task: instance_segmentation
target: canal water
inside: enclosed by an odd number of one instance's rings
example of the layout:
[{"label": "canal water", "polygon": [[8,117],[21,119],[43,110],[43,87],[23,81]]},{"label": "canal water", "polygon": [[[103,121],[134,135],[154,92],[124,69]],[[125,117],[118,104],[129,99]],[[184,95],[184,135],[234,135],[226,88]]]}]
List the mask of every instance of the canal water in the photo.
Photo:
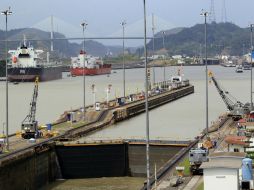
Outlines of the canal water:
[{"label": "canal water", "polygon": [[[191,84],[195,85],[195,93],[155,109],[149,112],[150,124],[150,139],[175,140],[185,140],[192,139],[200,133],[205,127],[205,67],[201,66],[186,66],[182,68],[185,78],[189,79]],[[69,77],[65,74],[63,79],[54,81],[39,83],[39,93],[38,97],[36,117],[40,124],[45,124],[54,121],[66,110],[80,107],[83,103],[83,77]],[[34,83],[21,83],[17,85],[9,83],[9,128],[10,134],[20,130],[20,125],[22,121],[28,113],[33,91]],[[233,100],[235,98],[243,103],[250,102],[250,71],[245,71],[242,73],[236,73],[234,68],[227,68],[219,66],[208,66],[209,70],[212,70],[219,83],[225,90],[230,92],[234,97],[229,97]],[[96,190],[105,189],[120,189],[124,190],[133,189],[139,189],[140,185],[142,186],[144,179],[136,178],[103,178],[99,180],[93,179],[72,180],[58,181],[46,189],[90,189]],[[91,76],[86,76],[86,105],[93,104],[93,96],[91,88],[92,84],[95,84],[96,94],[96,101],[102,101],[106,100],[106,90],[108,85],[112,85],[110,95],[110,99],[122,96],[123,92],[123,83],[122,70],[115,70],[111,75]],[[145,138],[145,113],[136,117],[114,125],[102,131],[98,131],[85,139],[108,139]],[[218,93],[212,82],[209,85],[209,124],[215,120],[220,113],[226,112],[226,107]],[[144,90],[144,69],[128,69],[126,72],[126,93],[133,93]],[[5,83],[0,81],[0,134],[4,126],[5,118]],[[158,82],[163,80],[163,68],[155,68],[155,80]],[[176,74],[178,67],[166,67],[166,73],[167,79]],[[135,185],[123,187],[123,184]]]},{"label": "canal water", "polygon": [[[185,140],[192,139],[204,129],[206,124],[205,115],[206,111],[205,110],[205,68],[197,66],[186,66],[184,69],[184,76],[189,79],[191,83],[195,86],[195,93],[155,109],[149,112],[150,124],[150,135],[151,139],[156,139]],[[227,68],[219,66],[210,66],[209,69],[213,72],[215,77],[224,90],[229,92],[232,96],[228,97],[234,101],[238,100],[244,103],[250,102],[250,71],[244,71],[244,73],[235,73],[235,68]],[[136,117],[114,125],[104,130],[98,132],[88,137],[91,139],[103,139],[107,138],[111,139],[126,138],[145,138],[145,113]],[[208,107],[209,111],[209,125],[218,118],[219,114],[227,111],[226,106],[220,96],[211,80],[208,87],[208,95],[209,103]],[[173,74],[176,68],[168,68],[168,73]],[[157,67],[157,73],[160,73],[161,69]],[[161,79],[161,74],[157,77]]]},{"label": "canal water", "polygon": [[[195,85],[195,93],[176,101],[150,111],[150,131],[152,139],[162,138],[163,139],[191,139],[199,133],[205,126],[205,67],[199,66],[187,66],[183,68],[184,77],[190,79],[191,84]],[[54,121],[66,110],[80,107],[83,103],[83,77],[69,77],[65,74],[63,79],[52,81],[39,83],[39,91],[36,114],[36,117],[40,124],[45,124]],[[33,91],[34,83],[21,83],[17,84],[9,83],[9,128],[10,134],[20,130],[20,125],[22,121],[28,113]],[[250,71],[245,71],[242,73],[235,73],[235,68],[227,68],[219,66],[210,66],[209,69],[213,71],[216,78],[223,87],[239,100],[243,102],[250,102]],[[91,88],[92,84],[95,84],[96,94],[96,101],[102,101],[106,100],[106,90],[108,85],[112,85],[110,95],[110,99],[122,96],[123,88],[123,83],[122,70],[115,70],[111,75],[91,76],[86,76],[86,105],[93,104],[93,96]],[[141,115],[108,128],[94,134],[89,138],[142,138],[145,134],[145,113]],[[133,93],[144,89],[144,69],[126,69],[126,93]],[[226,111],[226,107],[212,83],[209,86],[209,123],[216,119],[218,114]],[[0,134],[2,131],[5,120],[5,83],[0,81]],[[155,80],[160,82],[163,78],[163,68],[155,68],[156,72]],[[177,67],[166,67],[166,73],[168,79],[177,72]]]}]

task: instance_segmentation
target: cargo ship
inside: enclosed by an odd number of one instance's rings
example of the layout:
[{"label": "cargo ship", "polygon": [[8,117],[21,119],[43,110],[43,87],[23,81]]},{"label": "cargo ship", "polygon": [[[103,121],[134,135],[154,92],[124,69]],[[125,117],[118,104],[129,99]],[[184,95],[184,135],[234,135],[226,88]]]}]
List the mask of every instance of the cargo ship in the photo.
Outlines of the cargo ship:
[{"label": "cargo ship", "polygon": [[36,80],[34,79],[38,76],[40,81],[46,81],[60,79],[62,78],[62,72],[63,68],[61,63],[59,62],[49,62],[49,59],[47,55],[47,61],[43,61],[39,56],[44,51],[42,50],[35,50],[31,45],[27,45],[26,40],[27,39],[24,39],[20,46],[15,50],[9,50],[8,52],[11,56],[11,63],[8,64],[8,80],[11,82],[31,82]]},{"label": "cargo ship", "polygon": [[76,57],[72,58],[72,61],[70,71],[72,76],[92,75],[96,75],[109,74],[111,73],[111,64],[103,64],[103,61],[97,57],[91,56],[92,55],[87,55],[86,52],[81,50],[78,57]]}]

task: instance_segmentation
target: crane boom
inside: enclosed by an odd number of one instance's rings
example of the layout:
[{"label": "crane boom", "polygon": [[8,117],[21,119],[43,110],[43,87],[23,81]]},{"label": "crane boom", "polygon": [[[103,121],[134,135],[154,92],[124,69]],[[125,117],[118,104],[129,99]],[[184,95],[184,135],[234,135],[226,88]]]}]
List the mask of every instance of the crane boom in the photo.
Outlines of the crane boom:
[{"label": "crane boom", "polygon": [[232,111],[234,108],[234,102],[226,96],[226,93],[228,92],[224,92],[213,75],[211,71],[209,71],[209,76],[212,80],[216,88],[219,93],[219,94],[229,110]]},{"label": "crane boom", "polygon": [[212,80],[216,88],[219,93],[219,94],[226,105],[228,109],[231,113],[231,116],[236,120],[242,117],[245,113],[249,112],[249,108],[241,102],[239,101],[234,102],[227,96],[228,92],[223,90],[222,89],[217,81],[213,75],[213,74],[210,70],[208,74]]},{"label": "crane boom", "polygon": [[31,103],[30,104],[30,111],[28,116],[26,117],[28,117],[28,121],[32,122],[35,121],[36,107],[37,100],[38,94],[38,76],[35,81],[34,91]]},{"label": "crane boom", "polygon": [[22,122],[21,126],[22,130],[22,137],[25,138],[35,137],[38,131],[37,122],[35,119],[36,113],[36,106],[38,94],[38,85],[39,79],[40,78],[36,77],[35,82],[33,94],[32,99],[30,103],[30,108],[29,113]]}]

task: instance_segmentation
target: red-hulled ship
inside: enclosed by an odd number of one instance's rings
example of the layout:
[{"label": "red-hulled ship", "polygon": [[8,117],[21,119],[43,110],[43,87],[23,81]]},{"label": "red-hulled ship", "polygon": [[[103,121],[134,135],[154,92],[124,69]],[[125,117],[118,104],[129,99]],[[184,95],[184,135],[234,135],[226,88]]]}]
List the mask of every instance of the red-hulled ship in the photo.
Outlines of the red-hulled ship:
[{"label": "red-hulled ship", "polygon": [[72,64],[70,69],[71,75],[76,76],[89,75],[93,75],[110,74],[111,72],[111,64],[103,64],[103,61],[97,57],[94,57],[90,55],[87,55],[86,52],[85,52],[81,50],[79,56],[77,57],[72,58]]}]

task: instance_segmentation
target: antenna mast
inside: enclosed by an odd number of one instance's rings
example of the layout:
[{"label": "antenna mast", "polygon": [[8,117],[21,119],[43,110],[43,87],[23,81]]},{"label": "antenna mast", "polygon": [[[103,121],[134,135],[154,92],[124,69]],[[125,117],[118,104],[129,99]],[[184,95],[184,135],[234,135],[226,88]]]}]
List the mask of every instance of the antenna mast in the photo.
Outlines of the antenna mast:
[{"label": "antenna mast", "polygon": [[[152,56],[154,61],[155,51],[155,37],[154,39],[155,35],[154,37],[155,33],[155,28],[156,30],[155,25],[154,14],[152,14],[152,25],[153,39],[153,48],[152,52],[153,50]],[[155,83],[155,69],[153,65],[153,86]]]},{"label": "antenna mast", "polygon": [[225,0],[223,0],[222,3],[223,3],[222,6],[222,15],[221,22],[225,22],[223,23],[227,22],[227,15],[226,8],[226,4]]},{"label": "antenna mast", "polygon": [[209,20],[212,24],[212,22],[216,22],[216,18],[214,6],[214,0],[211,0],[211,4],[209,18]]}]

